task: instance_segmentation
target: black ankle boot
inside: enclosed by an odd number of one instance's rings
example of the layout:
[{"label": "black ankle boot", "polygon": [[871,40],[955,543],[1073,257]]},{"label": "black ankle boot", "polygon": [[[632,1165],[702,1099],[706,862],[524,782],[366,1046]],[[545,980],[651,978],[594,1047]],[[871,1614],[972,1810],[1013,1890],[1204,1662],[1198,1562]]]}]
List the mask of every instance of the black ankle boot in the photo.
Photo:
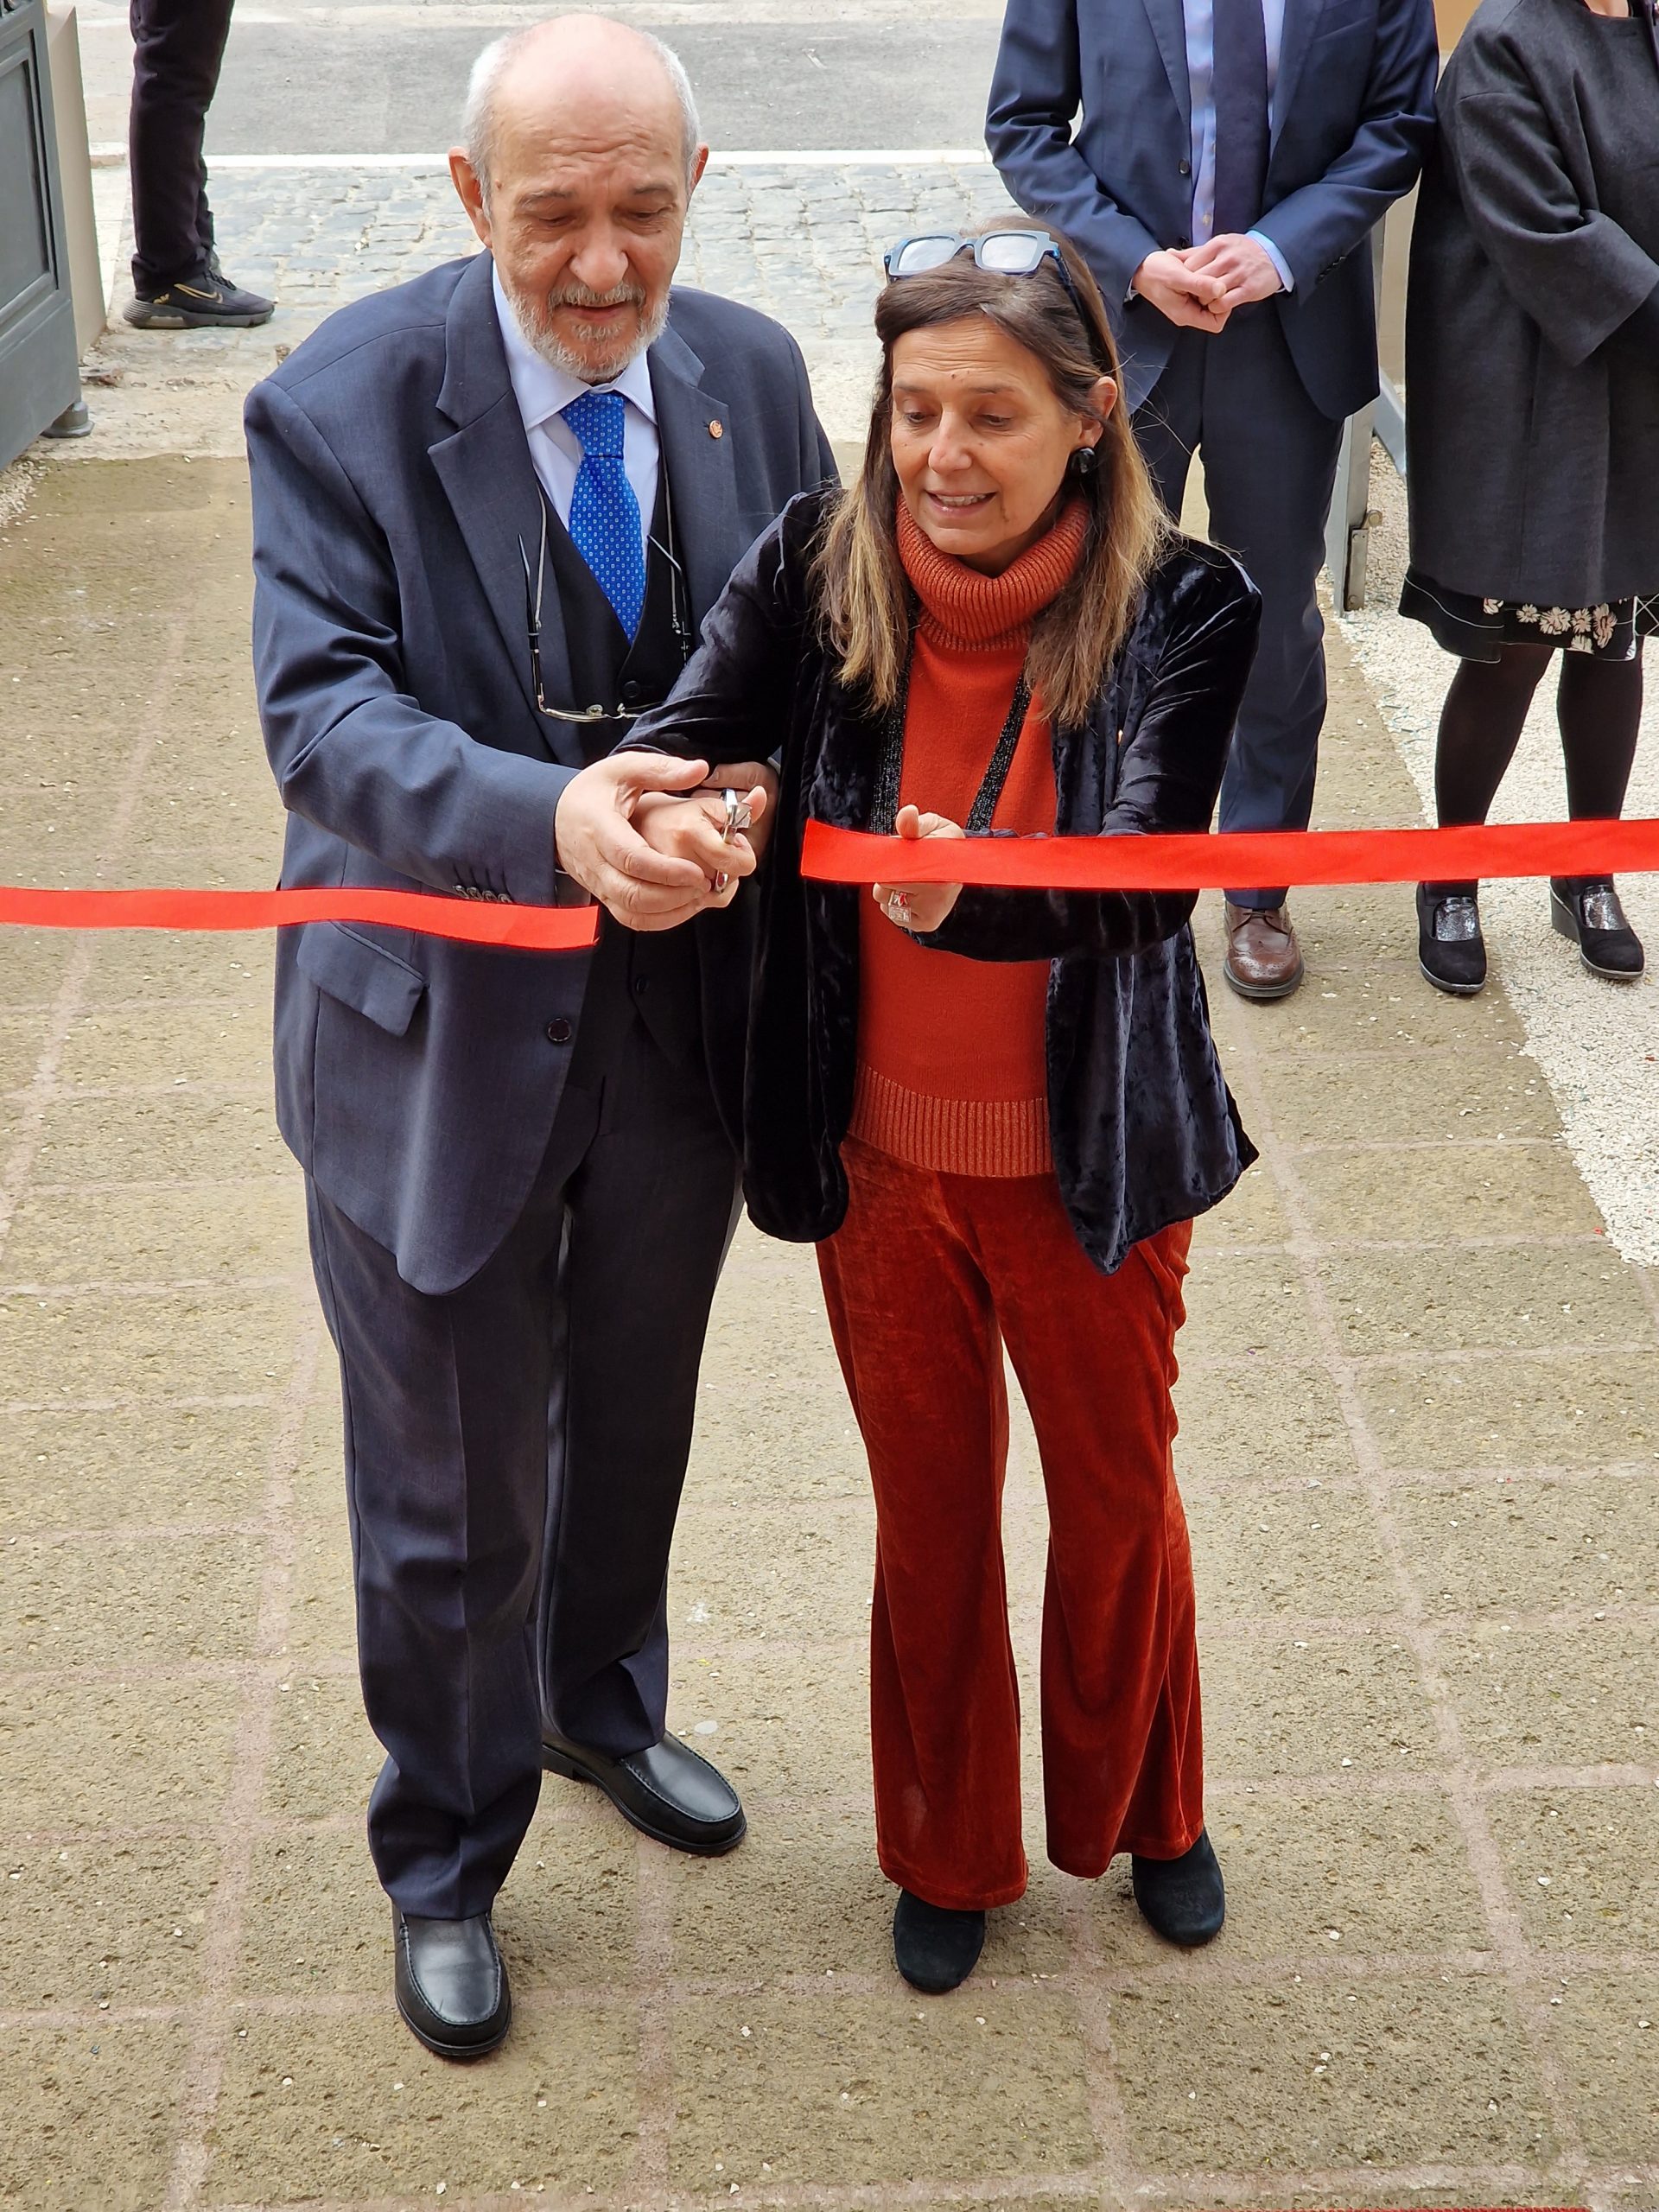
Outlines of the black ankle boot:
[{"label": "black ankle boot", "polygon": [[1608,981],[1633,982],[1643,975],[1645,963],[1643,945],[1627,922],[1611,876],[1584,879],[1551,879],[1551,922],[1557,931],[1578,943],[1582,965],[1590,972]]},{"label": "black ankle boot", "polygon": [[1482,990],[1487,976],[1487,960],[1475,894],[1421,884],[1416,890],[1420,967],[1424,976],[1437,988],[1450,995],[1471,996]]},{"label": "black ankle boot", "polygon": [[1160,1936],[1182,1948],[1195,1948],[1211,1942],[1222,1929],[1225,1910],[1222,1871],[1206,1833],[1202,1831],[1195,1844],[1179,1859],[1162,1861],[1134,1855],[1132,1860],[1133,1889],[1141,1913]]},{"label": "black ankle boot", "polygon": [[925,1993],[939,1994],[957,1987],[969,1976],[979,1959],[984,1941],[986,1917],[984,1910],[967,1911],[937,1907],[902,1889],[893,1915],[893,1944],[895,1961],[901,1975],[912,1986]]}]

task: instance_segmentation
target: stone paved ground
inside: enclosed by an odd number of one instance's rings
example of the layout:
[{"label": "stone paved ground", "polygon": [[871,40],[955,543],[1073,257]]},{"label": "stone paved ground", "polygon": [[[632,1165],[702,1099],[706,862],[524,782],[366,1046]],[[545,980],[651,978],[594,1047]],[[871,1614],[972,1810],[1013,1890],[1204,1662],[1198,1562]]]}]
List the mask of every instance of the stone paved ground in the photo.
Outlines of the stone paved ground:
[{"label": "stone paved ground", "polygon": [[[955,227],[1010,204],[994,170],[983,160],[917,168],[870,161],[847,167],[804,162],[733,167],[715,160],[696,197],[682,280],[743,300],[785,321],[804,346],[845,334],[868,334],[883,249],[918,225]],[[225,167],[214,175],[213,198],[219,229],[235,246],[238,278],[271,289],[289,313],[312,320],[364,290],[404,281],[443,258],[472,250],[474,238],[447,173],[408,169],[254,169]]]},{"label": "stone paved ground", "polygon": [[[1618,2212],[1659,2204],[1659,1311],[1649,1280],[1610,1249],[1508,1001],[1452,1005],[1421,987],[1397,893],[1305,897],[1309,982],[1283,1007],[1215,1007],[1229,1071],[1265,1159],[1198,1237],[1178,1446],[1199,1575],[1213,1830],[1230,1872],[1230,1927],[1207,1954],[1173,1955],[1141,1928],[1121,1869],[1091,1887],[1039,1866],[966,1991],[922,2005],[892,1974],[886,1890],[872,1863],[863,1681],[871,1523],[808,1255],[744,1235],[723,1285],[673,1586],[673,1718],[745,1790],[753,1834],[729,1861],[693,1865],[645,1846],[572,1787],[551,1783],[499,1911],[521,2005],[505,2053],[464,2072],[423,2055],[391,2012],[385,1914],[361,1846],[361,1803],[377,1759],[355,1698],[334,1389],[305,1272],[299,1188],[269,1115],[267,948],[259,941],[6,938],[0,966],[0,2204],[47,2212],[229,2207],[597,2206],[1156,2207],[1585,2203]],[[234,462],[101,460],[57,456],[0,541],[0,880],[269,882],[279,843],[245,671],[247,497]],[[1411,783],[1338,644],[1324,821],[1415,819]],[[1028,1438],[1019,1438],[1008,1516],[1016,1643],[1034,1656],[1044,1524]],[[194,353],[150,352],[150,393]]]}]

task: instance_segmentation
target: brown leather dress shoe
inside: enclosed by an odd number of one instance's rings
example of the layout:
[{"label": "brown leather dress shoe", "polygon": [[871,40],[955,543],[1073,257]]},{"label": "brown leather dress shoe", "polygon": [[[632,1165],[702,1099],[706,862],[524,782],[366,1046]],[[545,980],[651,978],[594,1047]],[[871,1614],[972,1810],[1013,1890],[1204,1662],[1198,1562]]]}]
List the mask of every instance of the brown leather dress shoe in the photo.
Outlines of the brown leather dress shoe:
[{"label": "brown leather dress shoe", "polygon": [[1240,995],[1250,1001],[1271,1001],[1290,996],[1302,982],[1304,965],[1287,906],[1265,910],[1240,906],[1229,900],[1224,904],[1227,946],[1223,971],[1226,982]]}]

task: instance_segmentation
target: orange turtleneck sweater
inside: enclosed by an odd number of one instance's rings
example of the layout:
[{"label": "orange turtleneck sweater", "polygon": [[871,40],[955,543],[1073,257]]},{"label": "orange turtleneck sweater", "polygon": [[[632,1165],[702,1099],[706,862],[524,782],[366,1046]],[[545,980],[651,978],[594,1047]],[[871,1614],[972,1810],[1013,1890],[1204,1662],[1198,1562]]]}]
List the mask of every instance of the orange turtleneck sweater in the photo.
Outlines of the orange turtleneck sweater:
[{"label": "orange turtleneck sweater", "polygon": [[[1047,1122],[1045,1024],[1048,963],[983,963],[918,946],[866,898],[861,907],[858,1066],[851,1135],[910,1164],[939,1172],[1001,1179],[1042,1174],[1052,1167]],[[1087,514],[1080,501],[1070,504],[1052,530],[999,576],[986,576],[931,545],[899,502],[897,531],[899,556],[919,603],[907,706],[900,799],[964,824],[996,743],[1025,661],[1033,620],[1067,582],[1083,550]],[[1057,810],[1050,726],[1040,700],[1033,698],[992,825],[1018,833],[1053,832]]]}]

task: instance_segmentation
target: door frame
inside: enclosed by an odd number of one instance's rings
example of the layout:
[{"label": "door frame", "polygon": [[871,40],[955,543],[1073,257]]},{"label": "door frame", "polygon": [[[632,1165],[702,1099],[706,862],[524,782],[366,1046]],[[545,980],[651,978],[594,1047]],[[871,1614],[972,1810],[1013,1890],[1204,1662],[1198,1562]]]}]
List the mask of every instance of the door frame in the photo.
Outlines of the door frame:
[{"label": "door frame", "polygon": [[10,462],[39,435],[80,407],[80,385],[51,92],[45,0],[0,0],[0,79],[21,72],[33,151],[35,196],[10,211],[0,202],[0,221],[38,220],[44,240],[46,268],[10,302],[0,302],[0,467]]}]

